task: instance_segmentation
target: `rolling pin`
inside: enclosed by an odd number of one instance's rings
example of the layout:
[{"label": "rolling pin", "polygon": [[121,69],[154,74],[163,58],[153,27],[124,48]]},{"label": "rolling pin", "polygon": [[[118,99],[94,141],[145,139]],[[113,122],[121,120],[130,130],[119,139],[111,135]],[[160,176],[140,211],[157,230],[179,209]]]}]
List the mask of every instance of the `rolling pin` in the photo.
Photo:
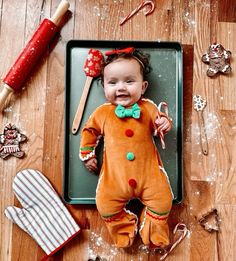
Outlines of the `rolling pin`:
[{"label": "rolling pin", "polygon": [[39,26],[16,60],[14,64],[10,69],[6,75],[3,80],[2,86],[2,90],[0,94],[0,112],[4,107],[5,102],[9,94],[15,91],[20,91],[32,70],[34,66],[43,54],[47,48],[49,44],[59,29],[58,26],[63,15],[65,14],[69,7],[69,2],[66,0],[62,0],[56,10],[56,11],[52,17],[48,19],[46,18],[41,22]]}]

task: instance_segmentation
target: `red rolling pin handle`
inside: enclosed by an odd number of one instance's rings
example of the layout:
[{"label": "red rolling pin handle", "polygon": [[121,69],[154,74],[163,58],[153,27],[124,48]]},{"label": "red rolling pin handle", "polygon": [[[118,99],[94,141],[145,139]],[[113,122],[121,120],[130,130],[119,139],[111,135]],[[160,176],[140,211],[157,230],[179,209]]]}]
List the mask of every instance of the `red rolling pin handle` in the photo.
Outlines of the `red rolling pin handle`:
[{"label": "red rolling pin handle", "polygon": [[44,19],[33,36],[19,56],[14,65],[10,69],[6,76],[2,81],[9,86],[15,91],[19,91],[25,82],[34,66],[38,60],[42,55],[45,51],[49,43],[54,36],[58,29],[58,27],[51,21],[47,19]]},{"label": "red rolling pin handle", "polygon": [[69,4],[67,0],[62,0],[53,16],[49,19],[44,19],[32,37],[18,57],[16,61],[13,66],[12,66],[3,80],[3,87],[0,93],[0,112],[4,106],[5,101],[8,95],[13,91],[19,91],[22,87],[30,73],[33,68],[46,49],[48,45],[55,35],[58,30],[58,25],[61,18],[69,8]]}]

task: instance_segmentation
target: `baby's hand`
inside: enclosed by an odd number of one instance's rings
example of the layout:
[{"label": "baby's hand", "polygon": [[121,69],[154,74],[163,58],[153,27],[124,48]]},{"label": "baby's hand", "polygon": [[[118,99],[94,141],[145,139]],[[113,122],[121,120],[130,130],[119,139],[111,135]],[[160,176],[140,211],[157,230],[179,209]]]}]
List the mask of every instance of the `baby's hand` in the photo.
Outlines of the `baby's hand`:
[{"label": "baby's hand", "polygon": [[91,172],[97,172],[98,169],[97,164],[97,159],[95,158],[92,158],[88,159],[88,160],[83,163],[85,163],[85,167]]},{"label": "baby's hand", "polygon": [[170,119],[169,121],[166,117],[162,116],[162,117],[156,119],[155,122],[157,128],[157,132],[160,133],[161,131],[164,135],[165,134],[169,131],[170,131],[172,125]]}]

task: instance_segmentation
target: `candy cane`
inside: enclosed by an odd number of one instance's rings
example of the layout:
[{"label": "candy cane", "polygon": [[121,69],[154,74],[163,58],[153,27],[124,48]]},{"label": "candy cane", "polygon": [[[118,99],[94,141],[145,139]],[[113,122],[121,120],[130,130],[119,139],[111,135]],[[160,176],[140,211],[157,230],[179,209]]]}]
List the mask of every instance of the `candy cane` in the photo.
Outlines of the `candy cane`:
[{"label": "candy cane", "polygon": [[160,257],[160,260],[164,260],[170,253],[171,252],[172,252],[174,248],[176,248],[177,245],[180,244],[181,241],[186,237],[189,232],[189,231],[184,223],[178,223],[175,227],[173,231],[173,234],[176,234],[178,230],[179,231],[183,233],[182,234],[176,241],[176,242],[173,243],[171,247],[165,254]]},{"label": "candy cane", "polygon": [[[158,106],[158,110],[161,111],[161,108],[163,105],[164,109],[164,110],[167,116],[168,116],[168,107],[167,103],[163,102],[161,102]],[[158,133],[161,141],[162,149],[165,149],[164,135],[162,131],[161,131]],[[157,118],[159,121],[161,117],[159,113],[157,114]],[[155,132],[155,135],[157,135],[157,129]]]},{"label": "candy cane", "polygon": [[145,15],[146,16],[152,13],[153,13],[154,9],[155,9],[155,5],[154,1],[143,1],[141,4],[128,15],[120,22],[120,25],[122,25],[133,16],[141,10],[144,6],[149,5],[150,5],[150,10],[149,10],[144,13]]}]

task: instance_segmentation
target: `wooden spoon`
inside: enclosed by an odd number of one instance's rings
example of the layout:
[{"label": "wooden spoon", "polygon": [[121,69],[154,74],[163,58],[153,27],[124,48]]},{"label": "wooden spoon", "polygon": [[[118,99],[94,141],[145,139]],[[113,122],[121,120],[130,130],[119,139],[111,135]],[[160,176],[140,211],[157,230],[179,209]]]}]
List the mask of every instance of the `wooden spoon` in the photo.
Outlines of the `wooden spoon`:
[{"label": "wooden spoon", "polygon": [[203,109],[205,108],[206,104],[206,100],[201,97],[201,95],[194,95],[193,98],[194,104],[194,108],[198,113],[198,119],[200,130],[200,139],[202,152],[204,155],[208,155],[208,148],[207,137],[206,133],[204,120],[203,113]]},{"label": "wooden spoon", "polygon": [[93,49],[89,49],[88,56],[85,62],[84,69],[84,71],[87,77],[86,80],[82,95],[81,96],[80,102],[77,109],[73,122],[72,127],[72,134],[76,134],[79,128],[81,121],[86,102],[87,98],[93,78],[98,77],[101,73],[101,69],[104,62],[104,58],[102,53],[98,50]]}]

